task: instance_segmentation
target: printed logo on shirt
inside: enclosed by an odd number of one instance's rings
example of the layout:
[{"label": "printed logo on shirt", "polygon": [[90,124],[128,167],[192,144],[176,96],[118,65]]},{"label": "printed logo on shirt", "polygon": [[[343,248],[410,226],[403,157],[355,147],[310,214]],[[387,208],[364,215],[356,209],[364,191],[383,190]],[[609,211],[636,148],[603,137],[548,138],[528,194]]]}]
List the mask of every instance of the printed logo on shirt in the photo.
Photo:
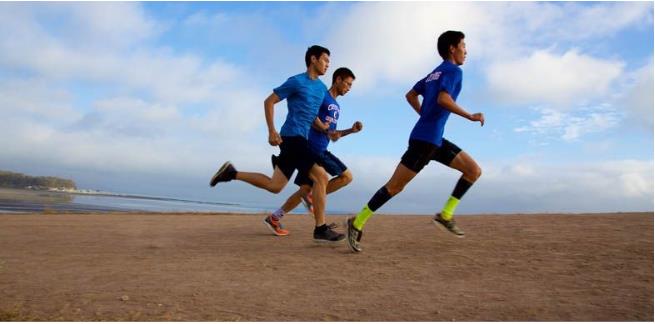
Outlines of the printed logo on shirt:
[{"label": "printed logo on shirt", "polygon": [[326,116],[331,118],[330,122],[336,123],[339,117],[340,109],[339,105],[333,104],[329,104],[327,110],[328,108],[328,112],[332,112],[331,116]]},{"label": "printed logo on shirt", "polygon": [[441,71],[437,71],[429,75],[428,76],[425,81],[426,83],[432,81],[436,80],[440,77],[441,73]]}]

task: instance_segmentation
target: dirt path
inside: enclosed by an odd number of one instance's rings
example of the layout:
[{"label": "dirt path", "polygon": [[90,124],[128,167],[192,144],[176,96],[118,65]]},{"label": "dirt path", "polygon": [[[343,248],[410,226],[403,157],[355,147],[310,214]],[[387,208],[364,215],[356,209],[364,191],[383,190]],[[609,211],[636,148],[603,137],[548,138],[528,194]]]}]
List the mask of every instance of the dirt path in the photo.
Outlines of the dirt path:
[{"label": "dirt path", "polygon": [[287,216],[284,221],[292,236],[280,238],[270,235],[262,222],[263,215],[72,214],[0,215],[0,320],[78,320],[279,321],[636,321],[653,321],[653,213],[598,215],[464,216],[457,218],[468,236],[464,239],[452,238],[438,231],[425,216],[375,216],[368,224],[363,238],[364,253],[352,254],[343,243],[334,247],[318,246],[311,241],[312,220],[305,216]]}]

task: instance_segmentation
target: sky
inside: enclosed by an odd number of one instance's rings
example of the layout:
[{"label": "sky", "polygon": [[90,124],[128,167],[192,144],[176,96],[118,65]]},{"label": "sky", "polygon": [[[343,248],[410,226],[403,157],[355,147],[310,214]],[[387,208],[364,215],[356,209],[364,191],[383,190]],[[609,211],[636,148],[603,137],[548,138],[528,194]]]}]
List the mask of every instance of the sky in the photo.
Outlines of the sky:
[{"label": "sky", "polygon": [[[226,161],[231,160],[239,170],[271,174],[270,155],[280,151],[269,145],[263,107],[264,99],[289,77],[305,71],[304,55],[306,48],[316,43],[331,49],[331,65],[322,82],[329,86],[333,70],[346,65],[357,75],[350,93],[338,99],[342,109],[338,129],[349,128],[356,120],[365,124],[362,132],[342,138],[328,148],[352,170],[354,182],[328,197],[328,212],[357,212],[390,177],[407,146],[408,136],[418,117],[403,97],[406,92],[443,60],[436,54],[436,39],[444,30],[463,30],[468,52],[458,104],[468,111],[485,113],[485,127],[451,114],[444,135],[471,155],[482,168],[482,176],[463,198],[457,210],[460,214],[653,211],[653,2],[645,2],[253,2],[207,2],[21,3],[1,2],[0,13],[0,169],[36,175],[48,175],[75,179],[79,188],[243,204],[267,208],[277,208],[297,188],[291,183],[278,196],[236,181],[208,188],[209,177]],[[378,212],[428,214],[440,210],[461,174],[434,161]],[[279,130],[286,116],[286,101],[275,105],[275,124]]]}]

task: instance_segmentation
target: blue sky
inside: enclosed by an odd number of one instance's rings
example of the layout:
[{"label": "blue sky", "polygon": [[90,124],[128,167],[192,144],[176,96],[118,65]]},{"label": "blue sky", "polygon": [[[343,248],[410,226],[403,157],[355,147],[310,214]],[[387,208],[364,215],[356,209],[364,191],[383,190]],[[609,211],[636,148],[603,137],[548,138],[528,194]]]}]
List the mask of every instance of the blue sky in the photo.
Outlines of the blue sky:
[{"label": "blue sky", "polygon": [[[348,66],[358,76],[350,93],[341,99],[341,129],[361,119],[365,129],[334,144],[329,148],[353,170],[354,183],[329,197],[328,210],[355,213],[390,176],[404,150],[417,116],[404,100],[405,91],[442,61],[435,53],[437,34],[452,28],[466,33],[468,57],[464,67],[464,86],[457,102],[470,112],[484,112],[487,120],[484,128],[453,115],[447,125],[445,136],[471,154],[483,168],[483,175],[460,204],[459,213],[653,211],[653,4],[648,2],[513,2],[483,3],[301,2],[204,2],[132,3],[0,3],[0,168],[37,175],[53,175],[74,178],[80,187],[121,192],[243,203],[272,208],[280,204],[295,188],[290,186],[278,196],[236,182],[209,189],[207,183],[217,166],[230,159],[239,169],[269,173],[269,156],[279,150],[268,145],[262,101],[288,77],[304,71],[304,50],[315,43],[331,49],[331,66],[323,81],[329,85],[331,73],[339,66]],[[380,212],[433,213],[441,207],[459,176],[454,170],[432,163],[405,190],[382,208]],[[281,128],[286,112],[286,104],[276,105],[276,126]]]}]

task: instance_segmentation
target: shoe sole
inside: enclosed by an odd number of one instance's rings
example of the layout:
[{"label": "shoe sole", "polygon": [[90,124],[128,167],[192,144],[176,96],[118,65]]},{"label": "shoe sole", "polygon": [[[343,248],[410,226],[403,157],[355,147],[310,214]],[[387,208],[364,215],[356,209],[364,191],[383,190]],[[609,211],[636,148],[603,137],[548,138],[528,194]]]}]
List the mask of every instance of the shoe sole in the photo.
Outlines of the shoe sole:
[{"label": "shoe sole", "polygon": [[354,247],[350,244],[349,235],[350,237],[350,232],[348,223],[348,219],[344,222],[344,226],[346,229],[346,235],[347,245],[352,252],[359,253],[362,251],[361,247],[358,249]]},{"label": "shoe sole", "polygon": [[434,219],[432,219],[433,224],[435,224],[441,231],[446,232],[446,233],[461,239],[462,237],[463,239],[465,235],[458,235],[450,231],[442,224]]},{"label": "shoe sole", "polygon": [[335,245],[345,240],[346,239],[345,237],[342,239],[337,241],[333,241],[317,239],[313,239],[313,242],[318,244],[329,245]]},{"label": "shoe sole", "polygon": [[289,233],[285,234],[280,234],[276,232],[272,225],[267,222],[266,223],[266,220],[263,221],[269,230],[276,236],[285,236],[289,235]]},{"label": "shoe sole", "polygon": [[210,186],[213,187],[217,185],[219,181],[216,180],[222,172],[223,172],[232,164],[230,163],[232,162],[228,161],[217,171],[211,179],[210,182]]}]

